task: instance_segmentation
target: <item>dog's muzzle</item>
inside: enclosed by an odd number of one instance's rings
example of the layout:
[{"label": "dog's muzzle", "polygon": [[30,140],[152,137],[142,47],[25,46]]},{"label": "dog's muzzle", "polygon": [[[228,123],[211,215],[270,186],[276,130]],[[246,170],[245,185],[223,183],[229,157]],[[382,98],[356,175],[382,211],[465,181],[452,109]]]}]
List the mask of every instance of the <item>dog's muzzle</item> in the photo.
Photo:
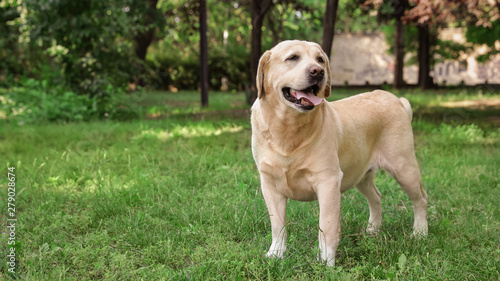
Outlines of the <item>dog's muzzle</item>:
[{"label": "dog's muzzle", "polygon": [[306,110],[312,110],[317,105],[321,104],[324,99],[317,96],[317,94],[319,91],[319,86],[316,84],[305,89],[299,90],[288,87],[283,88],[282,90],[284,98],[288,101],[295,104],[295,106],[301,109]]}]

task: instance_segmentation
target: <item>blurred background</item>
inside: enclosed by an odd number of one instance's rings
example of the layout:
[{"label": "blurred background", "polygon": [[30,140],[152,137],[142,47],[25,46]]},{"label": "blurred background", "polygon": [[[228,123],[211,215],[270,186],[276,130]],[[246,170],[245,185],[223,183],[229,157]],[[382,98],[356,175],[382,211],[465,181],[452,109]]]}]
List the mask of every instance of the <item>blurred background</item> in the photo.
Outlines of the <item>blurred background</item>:
[{"label": "blurred background", "polygon": [[338,0],[234,1],[98,0],[79,1],[61,0],[1,0],[0,8],[0,118],[7,119],[35,114],[41,104],[48,108],[60,108],[42,118],[53,120],[81,120],[121,116],[127,105],[128,93],[140,91],[158,91],[176,92],[188,90],[201,91],[203,105],[208,105],[208,91],[245,92],[245,103],[251,105],[257,96],[253,84],[258,60],[263,51],[286,39],[298,39],[318,42],[330,54],[332,71],[332,84],[337,87],[364,86],[399,88],[418,86],[423,90],[438,87],[500,84],[500,2],[493,0]]}]

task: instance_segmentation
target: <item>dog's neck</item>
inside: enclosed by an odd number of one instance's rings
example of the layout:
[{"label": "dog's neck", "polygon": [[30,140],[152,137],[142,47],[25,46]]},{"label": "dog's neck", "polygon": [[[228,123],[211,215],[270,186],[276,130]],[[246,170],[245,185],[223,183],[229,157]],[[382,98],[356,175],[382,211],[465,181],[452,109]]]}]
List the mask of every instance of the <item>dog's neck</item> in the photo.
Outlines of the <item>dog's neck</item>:
[{"label": "dog's neck", "polygon": [[295,151],[308,146],[312,143],[316,141],[317,128],[323,128],[322,124],[324,121],[325,115],[326,103],[320,104],[310,112],[300,112],[293,108],[282,103],[272,103],[262,102],[260,111],[264,118],[262,120],[275,120],[266,124],[261,124],[264,129],[262,133],[274,150],[285,156],[289,156],[293,155]]}]

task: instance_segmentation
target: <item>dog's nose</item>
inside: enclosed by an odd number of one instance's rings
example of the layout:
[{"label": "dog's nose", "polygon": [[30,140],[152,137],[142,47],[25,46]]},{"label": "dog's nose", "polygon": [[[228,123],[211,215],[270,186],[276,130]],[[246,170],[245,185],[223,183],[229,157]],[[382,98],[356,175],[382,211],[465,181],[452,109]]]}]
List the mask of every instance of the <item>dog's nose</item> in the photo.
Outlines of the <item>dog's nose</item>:
[{"label": "dog's nose", "polygon": [[322,67],[318,66],[313,66],[308,69],[308,70],[311,77],[318,79],[322,79],[324,75],[324,69]]}]

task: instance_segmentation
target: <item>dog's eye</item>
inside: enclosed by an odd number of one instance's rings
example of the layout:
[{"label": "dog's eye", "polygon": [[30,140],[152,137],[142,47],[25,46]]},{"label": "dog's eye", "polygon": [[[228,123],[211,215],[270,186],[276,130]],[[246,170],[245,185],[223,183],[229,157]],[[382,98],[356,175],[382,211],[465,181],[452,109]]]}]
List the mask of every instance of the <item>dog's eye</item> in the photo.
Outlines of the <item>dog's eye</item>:
[{"label": "dog's eye", "polygon": [[322,57],[318,57],[317,60],[319,63],[324,63],[325,62],[323,58]]},{"label": "dog's eye", "polygon": [[300,58],[296,55],[292,55],[285,60],[287,61],[295,61],[299,59]]}]

